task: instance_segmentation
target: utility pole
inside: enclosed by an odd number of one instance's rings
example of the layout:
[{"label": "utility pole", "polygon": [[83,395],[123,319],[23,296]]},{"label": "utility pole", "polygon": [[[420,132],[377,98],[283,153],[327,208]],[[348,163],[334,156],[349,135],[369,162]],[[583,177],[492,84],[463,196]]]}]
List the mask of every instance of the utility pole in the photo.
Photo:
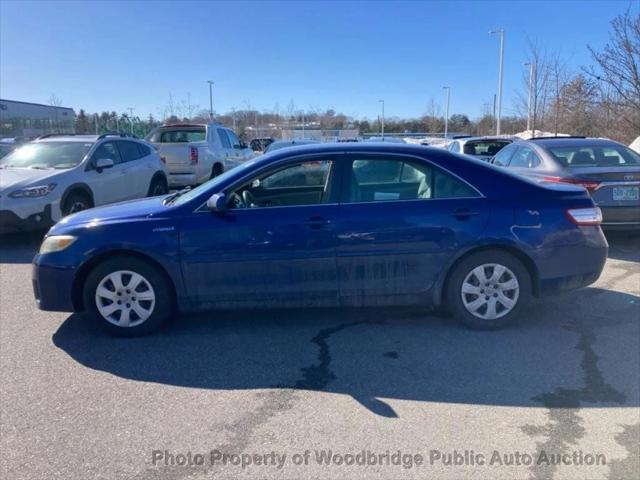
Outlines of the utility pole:
[{"label": "utility pole", "polygon": [[213,112],[212,93],[212,88],[214,84],[214,82],[210,80],[206,80],[209,85],[210,108],[210,110],[209,114],[211,122],[213,119]]},{"label": "utility pole", "polygon": [[533,61],[525,63],[524,62],[524,66],[529,66],[529,74],[528,97],[528,102],[527,109],[528,107],[527,116],[527,129],[529,132],[532,128],[531,122],[532,110],[532,104],[531,106],[532,99],[533,87],[534,65],[535,65]]},{"label": "utility pole", "polygon": [[129,119],[130,123],[130,131],[132,137],[133,135],[133,110],[135,110],[135,108],[133,107],[128,107],[128,109],[130,113]]},{"label": "utility pole", "polygon": [[504,52],[504,29],[497,29],[489,32],[489,34],[499,34],[500,38],[500,51],[499,62],[498,83],[497,106],[496,131],[496,135],[500,135],[501,131],[501,112],[502,102],[503,80]]},{"label": "utility pole", "polygon": [[381,99],[381,100],[378,101],[380,102],[382,107],[381,126],[381,136],[383,142],[384,140],[384,131],[385,111],[385,101]]},{"label": "utility pole", "polygon": [[445,125],[444,138],[448,138],[448,122],[449,118],[450,98],[450,90],[451,90],[449,86],[444,86],[443,89],[447,90],[446,107]]}]

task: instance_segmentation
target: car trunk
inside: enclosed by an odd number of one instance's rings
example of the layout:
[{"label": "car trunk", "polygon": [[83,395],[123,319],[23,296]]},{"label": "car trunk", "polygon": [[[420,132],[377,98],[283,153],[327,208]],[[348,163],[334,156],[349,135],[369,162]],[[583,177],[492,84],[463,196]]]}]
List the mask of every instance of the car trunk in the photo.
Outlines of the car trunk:
[{"label": "car trunk", "polygon": [[192,142],[188,143],[159,143],[153,144],[157,147],[159,155],[167,166],[178,166],[191,165],[191,158],[192,148],[199,149],[199,147],[203,146],[205,142]]},{"label": "car trunk", "polygon": [[574,178],[594,183],[589,189],[594,202],[603,210],[604,223],[640,223],[640,167],[585,167],[570,169]]}]

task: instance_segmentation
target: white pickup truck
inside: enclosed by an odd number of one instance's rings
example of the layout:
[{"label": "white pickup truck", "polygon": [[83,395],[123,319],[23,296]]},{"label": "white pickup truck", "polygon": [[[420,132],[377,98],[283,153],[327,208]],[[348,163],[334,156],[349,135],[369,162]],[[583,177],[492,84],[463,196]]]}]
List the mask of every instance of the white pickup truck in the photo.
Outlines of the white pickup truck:
[{"label": "white pickup truck", "polygon": [[161,159],[165,163],[168,173],[170,187],[178,187],[198,185],[247,160],[254,156],[253,151],[242,144],[233,131],[219,124],[180,124],[164,125],[153,130],[144,138],[155,146]]}]

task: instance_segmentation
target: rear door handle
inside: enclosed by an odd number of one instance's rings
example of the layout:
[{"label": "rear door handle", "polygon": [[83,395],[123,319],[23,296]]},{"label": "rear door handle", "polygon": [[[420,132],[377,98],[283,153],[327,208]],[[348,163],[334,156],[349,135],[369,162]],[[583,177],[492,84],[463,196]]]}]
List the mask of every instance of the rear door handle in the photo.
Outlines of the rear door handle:
[{"label": "rear door handle", "polygon": [[467,208],[460,208],[455,210],[452,214],[452,216],[459,220],[466,220],[473,216],[475,216],[479,215],[479,212],[473,211]]},{"label": "rear door handle", "polygon": [[307,219],[309,220],[305,222],[305,225],[309,227],[311,229],[321,229],[331,224],[330,220],[320,216],[314,216]]}]

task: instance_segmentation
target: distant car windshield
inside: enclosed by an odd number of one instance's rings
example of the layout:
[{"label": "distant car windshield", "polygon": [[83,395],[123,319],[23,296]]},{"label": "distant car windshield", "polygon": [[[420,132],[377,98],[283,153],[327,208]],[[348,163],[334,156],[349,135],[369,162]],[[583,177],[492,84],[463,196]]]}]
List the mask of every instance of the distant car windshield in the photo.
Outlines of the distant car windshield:
[{"label": "distant car windshield", "polygon": [[290,141],[277,141],[272,143],[267,147],[266,152],[268,153],[280,149],[295,146],[312,144],[319,143],[311,140],[292,140]]},{"label": "distant car windshield", "polygon": [[178,129],[163,129],[156,132],[149,138],[149,142],[160,143],[184,143],[204,141],[206,137],[206,128],[180,128]]},{"label": "distant car windshield", "polygon": [[10,153],[0,160],[0,166],[6,167],[41,169],[68,169],[79,165],[94,143],[55,141],[57,142],[42,142],[26,144]]},{"label": "distant car windshield", "polygon": [[468,155],[481,156],[494,156],[503,148],[511,142],[504,140],[479,140],[475,141],[467,141],[464,145],[464,153]]},{"label": "distant car windshield", "polygon": [[592,167],[613,167],[640,166],[640,155],[628,148],[621,145],[615,145],[584,145],[549,147],[547,148],[561,165],[569,168]]}]

